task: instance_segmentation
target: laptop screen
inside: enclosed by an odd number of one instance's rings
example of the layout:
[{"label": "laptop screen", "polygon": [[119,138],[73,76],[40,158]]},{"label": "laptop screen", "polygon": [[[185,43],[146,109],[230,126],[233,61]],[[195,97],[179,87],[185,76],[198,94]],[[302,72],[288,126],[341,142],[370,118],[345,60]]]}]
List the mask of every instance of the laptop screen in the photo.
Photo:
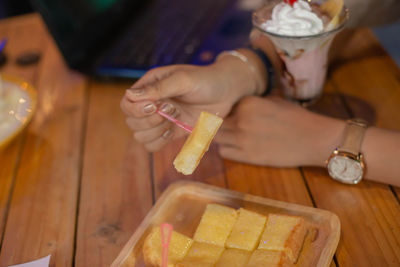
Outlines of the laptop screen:
[{"label": "laptop screen", "polygon": [[31,0],[33,6],[42,16],[46,24],[70,67],[83,70],[89,69],[93,60],[115,37],[115,36],[133,15],[133,11],[137,12],[141,5],[139,0]]}]

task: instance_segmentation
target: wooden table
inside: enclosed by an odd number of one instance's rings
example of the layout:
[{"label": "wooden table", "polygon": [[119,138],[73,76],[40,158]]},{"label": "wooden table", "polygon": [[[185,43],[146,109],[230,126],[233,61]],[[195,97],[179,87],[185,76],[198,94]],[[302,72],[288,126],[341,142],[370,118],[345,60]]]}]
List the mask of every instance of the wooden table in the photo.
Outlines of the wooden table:
[{"label": "wooden table", "polygon": [[[162,192],[170,183],[182,179],[194,180],[269,198],[330,210],[340,217],[342,229],[341,238],[332,266],[400,266],[400,223],[399,188],[365,181],[356,186],[348,186],[332,181],[324,168],[303,168],[283,169],[252,166],[221,159],[213,145],[193,176],[184,177],[176,173],[171,163],[182,142],[178,141],[158,153],[150,154],[134,141],[119,106],[120,100],[130,83],[99,82],[69,70],[38,15],[34,14],[0,21],[0,37],[6,36],[9,40],[6,49],[9,61],[0,71],[21,77],[34,85],[38,89],[39,107],[29,128],[0,154],[0,236],[1,244],[0,267],[33,260],[51,254],[51,266],[109,266]],[[355,32],[345,50],[340,51],[343,58],[331,66],[324,96],[315,109],[321,112],[338,117],[362,116],[378,126],[400,130],[400,71],[369,30],[362,29]],[[39,64],[23,67],[17,66],[14,61],[19,53],[30,50],[40,51],[42,56]]]}]

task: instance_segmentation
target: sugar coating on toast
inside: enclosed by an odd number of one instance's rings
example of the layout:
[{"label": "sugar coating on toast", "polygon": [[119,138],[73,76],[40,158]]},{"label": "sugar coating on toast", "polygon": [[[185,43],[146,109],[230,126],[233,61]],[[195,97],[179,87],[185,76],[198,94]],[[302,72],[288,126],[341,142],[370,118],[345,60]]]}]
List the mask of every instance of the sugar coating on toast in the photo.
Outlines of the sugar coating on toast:
[{"label": "sugar coating on toast", "polygon": [[210,267],[214,266],[219,259],[221,255],[225,248],[220,246],[204,243],[198,242],[195,241],[182,261],[176,264],[176,267],[206,267],[210,266]]},{"label": "sugar coating on toast", "polygon": [[215,266],[216,267],[239,267],[248,266],[246,265],[252,253],[251,251],[244,250],[232,248],[228,248],[223,251],[223,252],[219,260]]},{"label": "sugar coating on toast", "polygon": [[252,254],[249,261],[245,266],[248,267],[290,267],[294,266],[294,265],[283,251],[271,251],[267,250],[257,249]]},{"label": "sugar coating on toast", "polygon": [[[143,249],[143,254],[146,266],[161,266],[162,256],[162,251],[161,234],[160,227],[154,227],[144,242]],[[168,267],[174,267],[176,262],[181,261],[185,256],[192,244],[193,240],[186,236],[177,232],[173,231],[171,236],[168,253]]]},{"label": "sugar coating on toast", "polygon": [[180,151],[176,157],[173,163],[177,171],[182,173],[188,175],[192,174],[198,165],[205,152],[207,151],[211,142],[213,138],[217,132],[223,121],[222,118],[207,112],[201,112],[201,113],[192,132],[187,139],[184,144]]},{"label": "sugar coating on toast", "polygon": [[261,215],[257,213],[241,208],[240,208],[238,212],[238,217],[230,235],[229,236],[226,242],[226,247],[231,248],[236,248],[251,251],[255,249],[260,239],[261,234],[263,231],[267,220],[266,216]]},{"label": "sugar coating on toast", "polygon": [[227,239],[232,230],[237,218],[237,211],[229,207],[224,206],[216,204],[208,204],[194,235],[194,240],[199,242],[203,242],[220,246],[224,247]]},{"label": "sugar coating on toast", "polygon": [[[266,216],[242,208],[238,210],[218,204],[208,204],[192,239],[186,236],[173,231],[169,248],[169,254],[168,267],[261,267],[265,266],[272,267],[289,267],[302,263],[297,262],[302,248],[307,230],[305,219],[300,216],[277,214],[270,214]],[[161,234],[160,227],[154,227],[144,241],[143,250],[144,260],[147,267],[160,267],[162,258]]]},{"label": "sugar coating on toast", "polygon": [[290,260],[294,263],[297,261],[306,233],[306,229],[305,222],[303,217],[295,216],[284,215],[274,214],[269,214],[264,232],[263,233],[258,248],[267,250],[282,251],[286,253]]}]

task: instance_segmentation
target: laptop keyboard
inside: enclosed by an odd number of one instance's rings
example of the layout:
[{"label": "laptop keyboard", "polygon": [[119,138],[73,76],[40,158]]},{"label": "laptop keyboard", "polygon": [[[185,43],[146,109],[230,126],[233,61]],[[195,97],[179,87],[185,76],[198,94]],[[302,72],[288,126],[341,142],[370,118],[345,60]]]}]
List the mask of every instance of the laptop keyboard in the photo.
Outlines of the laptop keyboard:
[{"label": "laptop keyboard", "polygon": [[147,68],[155,66],[182,63],[189,63],[195,52],[216,24],[222,13],[233,0],[157,0],[150,3],[145,12],[134,19],[134,23],[129,27],[123,36],[104,58],[105,65],[112,67],[135,68]]}]

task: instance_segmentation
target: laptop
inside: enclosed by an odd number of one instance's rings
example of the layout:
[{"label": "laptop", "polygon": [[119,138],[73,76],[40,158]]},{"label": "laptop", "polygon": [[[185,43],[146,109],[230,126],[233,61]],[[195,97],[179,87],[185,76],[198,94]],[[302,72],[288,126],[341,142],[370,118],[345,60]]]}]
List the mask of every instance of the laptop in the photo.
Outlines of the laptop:
[{"label": "laptop", "polygon": [[135,0],[31,0],[33,8],[41,14],[50,32],[55,40],[69,67],[82,72],[100,77],[140,78],[147,70],[155,67],[173,64],[188,64],[205,65],[214,61],[216,55],[224,50],[234,49],[247,44],[251,26],[251,13],[260,4],[260,0],[149,0],[145,1]]}]

